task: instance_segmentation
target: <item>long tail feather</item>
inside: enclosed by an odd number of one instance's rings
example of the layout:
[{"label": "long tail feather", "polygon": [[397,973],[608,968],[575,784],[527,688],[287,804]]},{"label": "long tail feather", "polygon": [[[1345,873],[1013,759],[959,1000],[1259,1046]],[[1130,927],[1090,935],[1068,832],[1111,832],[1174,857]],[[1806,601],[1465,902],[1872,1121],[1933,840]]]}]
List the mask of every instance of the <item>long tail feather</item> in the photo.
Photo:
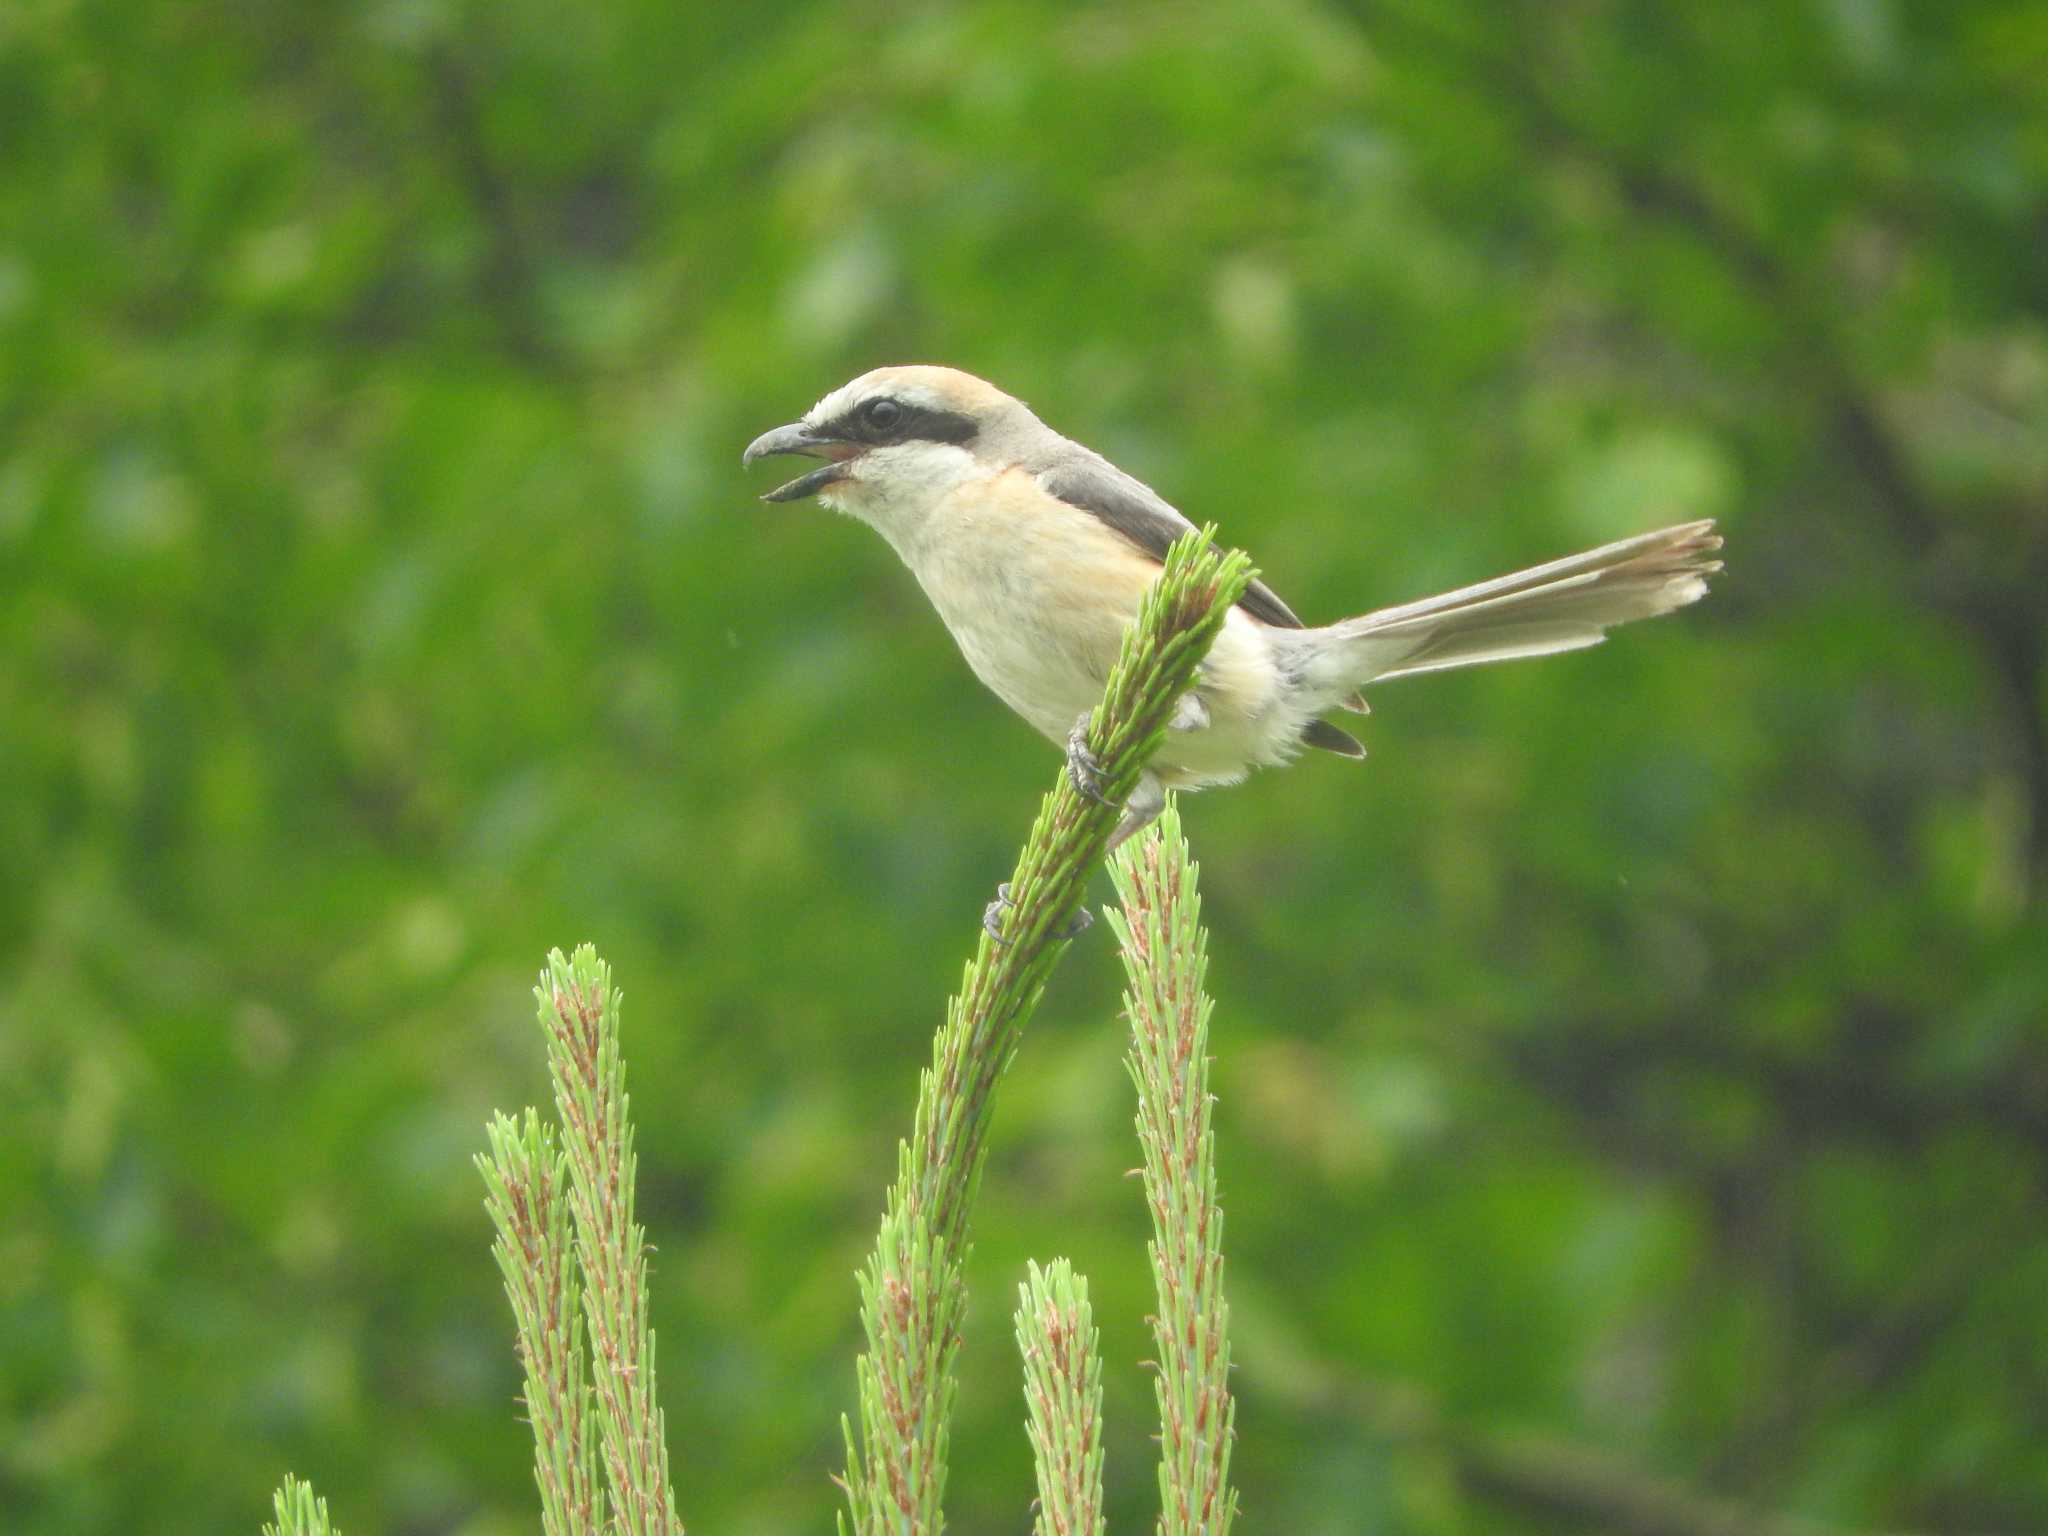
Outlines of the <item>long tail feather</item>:
[{"label": "long tail feather", "polygon": [[1722,545],[1710,519],[1663,529],[1424,600],[1359,616],[1316,632],[1311,669],[1314,684],[1338,693],[1364,683],[1432,671],[1577,649],[1599,643],[1612,625],[1663,614],[1698,600],[1706,591],[1706,579],[1723,568],[1711,555]]}]

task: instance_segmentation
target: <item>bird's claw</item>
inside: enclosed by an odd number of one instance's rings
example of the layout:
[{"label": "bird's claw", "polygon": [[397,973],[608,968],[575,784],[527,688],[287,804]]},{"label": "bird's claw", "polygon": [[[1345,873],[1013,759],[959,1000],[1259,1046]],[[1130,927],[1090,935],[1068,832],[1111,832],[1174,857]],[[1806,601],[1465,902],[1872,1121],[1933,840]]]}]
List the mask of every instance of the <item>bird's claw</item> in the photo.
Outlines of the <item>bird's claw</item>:
[{"label": "bird's claw", "polygon": [[996,897],[985,906],[981,924],[989,937],[999,945],[1007,945],[1009,941],[1003,936],[1001,920],[1002,915],[1011,904],[1009,898],[1010,885],[1006,882],[998,885]]},{"label": "bird's claw", "polygon": [[1102,792],[1103,772],[1101,763],[1089,747],[1087,737],[1091,717],[1084,713],[1071,730],[1066,742],[1066,757],[1069,779],[1077,793],[1112,809],[1123,809]]},{"label": "bird's claw", "polygon": [[[985,906],[982,923],[985,932],[1000,946],[1006,946],[1011,942],[1001,931],[1001,915],[1012,906],[1009,881],[998,885],[995,898]],[[1074,939],[1093,925],[1093,915],[1083,906],[1071,922],[1051,935],[1052,939],[1064,941]]]}]

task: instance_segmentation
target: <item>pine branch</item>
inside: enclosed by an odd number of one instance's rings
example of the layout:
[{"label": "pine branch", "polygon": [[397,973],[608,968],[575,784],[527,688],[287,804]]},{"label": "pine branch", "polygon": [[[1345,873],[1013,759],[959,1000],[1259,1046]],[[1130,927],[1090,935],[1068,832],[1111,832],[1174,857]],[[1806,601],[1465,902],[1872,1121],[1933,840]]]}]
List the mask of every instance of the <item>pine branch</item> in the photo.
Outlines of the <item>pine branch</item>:
[{"label": "pine branch", "polygon": [[1223,1294],[1222,1214],[1216,1197],[1206,1035],[1213,1001],[1205,994],[1206,944],[1195,877],[1174,805],[1170,802],[1155,828],[1120,851],[1111,866],[1122,909],[1112,913],[1129,982],[1124,1004],[1134,1037],[1128,1063],[1138,1094],[1137,1126],[1144,1157],[1144,1185],[1155,1233],[1149,1249],[1160,1309],[1152,1321],[1158,1352],[1156,1394],[1161,1418],[1161,1536],[1226,1536],[1237,1507],[1227,1473],[1234,1434],[1234,1406],[1229,1389],[1228,1306]]},{"label": "pine branch", "polygon": [[266,1523],[263,1528],[264,1536],[334,1536],[325,1499],[316,1499],[309,1483],[287,1474],[274,1496],[276,1523]]},{"label": "pine branch", "polygon": [[1033,1450],[1039,1497],[1035,1536],[1102,1536],[1101,1359],[1084,1277],[1074,1274],[1067,1259],[1056,1259],[1043,1271],[1032,1262],[1014,1321],[1024,1364],[1027,1431]]},{"label": "pine branch", "polygon": [[[1056,937],[1071,921],[1116,820],[1116,810],[1078,794],[1063,771],[1055,791],[1046,797],[1010,884],[1011,903],[1002,943],[984,936],[934,1043],[932,1066],[922,1074],[912,1136],[899,1150],[899,1167],[871,1257],[859,1276],[866,1349],[858,1362],[861,1432],[858,1445],[849,1422],[846,1486],[853,1528],[862,1536],[937,1536],[944,1526],[941,1512],[959,1335],[966,1303],[963,1274],[969,1210],[978,1180],[995,1088],[1062,948]],[[1119,803],[1129,795],[1221,624],[1252,575],[1240,552],[1216,553],[1205,529],[1176,543],[1130,631],[1092,722],[1089,745],[1102,766],[1105,797]]]},{"label": "pine branch", "polygon": [[613,1520],[627,1536],[680,1536],[682,1526],[674,1511],[662,1417],[655,1399],[655,1342],[647,1323],[645,1232],[634,1220],[635,1157],[619,1040],[619,997],[612,987],[610,969],[584,944],[570,960],[553,950],[536,995],[563,1132],[563,1154],[569,1175],[568,1205],[576,1234],[575,1254],[583,1279],[583,1309],[592,1351],[592,1378]]},{"label": "pine branch", "polygon": [[578,1316],[582,1290],[569,1234],[566,1157],[557,1145],[553,1129],[528,1108],[523,1123],[501,1113],[488,1128],[490,1155],[474,1159],[487,1187],[486,1206],[498,1234],[494,1248],[516,1324],[519,1355],[525,1372],[524,1401],[535,1441],[535,1470],[546,1536],[584,1536],[602,1529],[603,1511],[597,1486],[596,1443],[589,1423],[590,1391],[585,1381],[586,1357]]}]

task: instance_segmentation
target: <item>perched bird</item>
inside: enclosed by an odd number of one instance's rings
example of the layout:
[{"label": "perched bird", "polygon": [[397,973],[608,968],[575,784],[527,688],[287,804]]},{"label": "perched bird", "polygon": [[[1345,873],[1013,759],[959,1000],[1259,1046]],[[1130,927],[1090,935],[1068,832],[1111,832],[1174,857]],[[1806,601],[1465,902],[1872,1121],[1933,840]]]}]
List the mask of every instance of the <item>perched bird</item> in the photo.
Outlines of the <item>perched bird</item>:
[{"label": "perched bird", "polygon": [[[1193,525],[1148,486],[1042,423],[1025,404],[969,373],[931,365],[876,368],[825,396],[799,421],[762,434],[745,449],[742,462],[793,453],[825,462],[762,497],[776,503],[813,496],[879,530],[917,578],[978,678],[1043,735],[1065,745],[1076,788],[1101,798],[1084,731],[1128,628],[1171,543]],[[1405,675],[1594,646],[1614,624],[1666,613],[1703,597],[1721,541],[1708,520],[1654,531],[1453,592],[1311,628],[1264,582],[1253,582],[1222,628],[1114,830],[1112,848],[1155,818],[1169,788],[1194,789],[1239,781],[1253,768],[1286,764],[1306,746],[1361,758],[1365,749],[1321,715],[1333,709],[1365,710],[1360,687]]]}]

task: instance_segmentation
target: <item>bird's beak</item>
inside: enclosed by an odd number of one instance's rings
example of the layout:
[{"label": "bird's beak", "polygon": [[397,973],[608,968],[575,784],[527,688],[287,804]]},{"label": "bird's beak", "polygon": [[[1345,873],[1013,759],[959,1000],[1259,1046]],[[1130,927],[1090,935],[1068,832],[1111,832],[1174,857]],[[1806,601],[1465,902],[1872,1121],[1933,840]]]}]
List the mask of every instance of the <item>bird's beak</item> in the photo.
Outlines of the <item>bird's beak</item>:
[{"label": "bird's beak", "polygon": [[849,472],[844,461],[859,451],[857,447],[842,440],[814,433],[801,422],[776,428],[756,438],[745,450],[742,461],[744,467],[758,459],[774,455],[795,454],[826,459],[827,463],[762,495],[763,501],[782,502],[806,497],[846,477]]}]

